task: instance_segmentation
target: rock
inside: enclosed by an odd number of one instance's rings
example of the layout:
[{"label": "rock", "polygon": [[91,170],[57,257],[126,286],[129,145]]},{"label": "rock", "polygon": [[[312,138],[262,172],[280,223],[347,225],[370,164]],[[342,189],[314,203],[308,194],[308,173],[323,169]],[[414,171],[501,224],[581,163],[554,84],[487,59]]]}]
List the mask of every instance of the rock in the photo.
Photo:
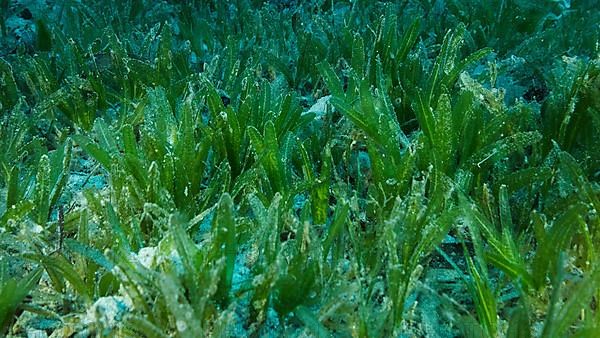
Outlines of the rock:
[{"label": "rock", "polygon": [[303,111],[303,115],[311,113],[315,113],[317,119],[319,119],[323,117],[327,112],[329,112],[333,111],[333,106],[331,105],[330,100],[332,96],[330,95],[319,98],[316,103],[311,106],[308,111],[304,112]]},{"label": "rock", "polygon": [[48,336],[46,332],[42,330],[34,329],[28,329],[27,332],[27,337],[30,338],[47,338]]},{"label": "rock", "polygon": [[83,324],[93,325],[97,323],[101,325],[103,328],[110,329],[115,328],[121,320],[125,314],[131,310],[132,305],[126,298],[118,296],[111,296],[109,297],[101,297],[88,309],[82,320]]}]

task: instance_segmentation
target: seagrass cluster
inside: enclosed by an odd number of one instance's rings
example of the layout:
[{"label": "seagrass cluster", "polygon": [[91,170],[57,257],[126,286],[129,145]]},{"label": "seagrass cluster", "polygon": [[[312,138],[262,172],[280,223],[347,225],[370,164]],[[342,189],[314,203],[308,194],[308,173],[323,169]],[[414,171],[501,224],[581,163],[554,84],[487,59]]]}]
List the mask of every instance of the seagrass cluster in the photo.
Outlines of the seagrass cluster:
[{"label": "seagrass cluster", "polygon": [[0,1],[0,335],[48,337],[232,337],[260,336],[371,337],[595,337],[600,330],[600,53],[600,11],[595,1],[455,0],[355,1],[265,1],[261,0],[209,1]]}]

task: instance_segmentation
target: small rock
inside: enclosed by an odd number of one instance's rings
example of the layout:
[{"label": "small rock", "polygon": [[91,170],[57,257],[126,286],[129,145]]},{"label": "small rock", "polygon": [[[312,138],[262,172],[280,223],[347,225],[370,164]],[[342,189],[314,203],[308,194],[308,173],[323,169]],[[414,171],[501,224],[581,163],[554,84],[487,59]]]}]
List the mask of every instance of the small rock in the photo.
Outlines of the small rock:
[{"label": "small rock", "polygon": [[115,328],[127,312],[132,308],[132,304],[127,301],[126,298],[118,296],[112,296],[108,297],[101,297],[88,309],[86,314],[82,320],[83,324],[93,324],[98,323],[105,328]]},{"label": "small rock", "polygon": [[333,107],[330,103],[331,95],[330,95],[319,98],[317,101],[308,111],[303,113],[303,115],[310,113],[314,113],[316,114],[316,118],[322,118],[328,111],[332,111]]},{"label": "small rock", "polygon": [[156,265],[156,260],[157,248],[155,247],[145,247],[141,249],[140,249],[137,255],[139,262],[145,267],[149,269],[153,269]]},{"label": "small rock", "polygon": [[42,330],[36,329],[28,329],[27,332],[27,337],[30,338],[47,338],[48,336],[46,332]]}]

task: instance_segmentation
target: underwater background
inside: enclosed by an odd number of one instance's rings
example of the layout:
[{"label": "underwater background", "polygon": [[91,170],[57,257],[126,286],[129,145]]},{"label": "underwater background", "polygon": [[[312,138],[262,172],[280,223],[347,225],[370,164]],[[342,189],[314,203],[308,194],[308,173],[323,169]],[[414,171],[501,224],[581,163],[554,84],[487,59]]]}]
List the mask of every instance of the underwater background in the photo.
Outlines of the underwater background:
[{"label": "underwater background", "polygon": [[396,0],[308,0],[304,1],[0,0],[0,337],[600,337],[600,3],[596,0]]}]

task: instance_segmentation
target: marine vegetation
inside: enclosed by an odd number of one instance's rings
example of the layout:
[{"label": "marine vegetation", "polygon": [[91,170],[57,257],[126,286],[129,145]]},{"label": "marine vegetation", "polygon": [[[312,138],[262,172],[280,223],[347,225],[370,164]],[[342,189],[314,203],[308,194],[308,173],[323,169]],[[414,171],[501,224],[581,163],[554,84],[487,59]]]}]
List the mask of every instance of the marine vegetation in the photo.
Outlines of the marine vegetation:
[{"label": "marine vegetation", "polygon": [[0,337],[599,337],[600,327],[600,12],[597,1],[453,0],[168,1],[164,0],[40,1],[0,0]]}]

